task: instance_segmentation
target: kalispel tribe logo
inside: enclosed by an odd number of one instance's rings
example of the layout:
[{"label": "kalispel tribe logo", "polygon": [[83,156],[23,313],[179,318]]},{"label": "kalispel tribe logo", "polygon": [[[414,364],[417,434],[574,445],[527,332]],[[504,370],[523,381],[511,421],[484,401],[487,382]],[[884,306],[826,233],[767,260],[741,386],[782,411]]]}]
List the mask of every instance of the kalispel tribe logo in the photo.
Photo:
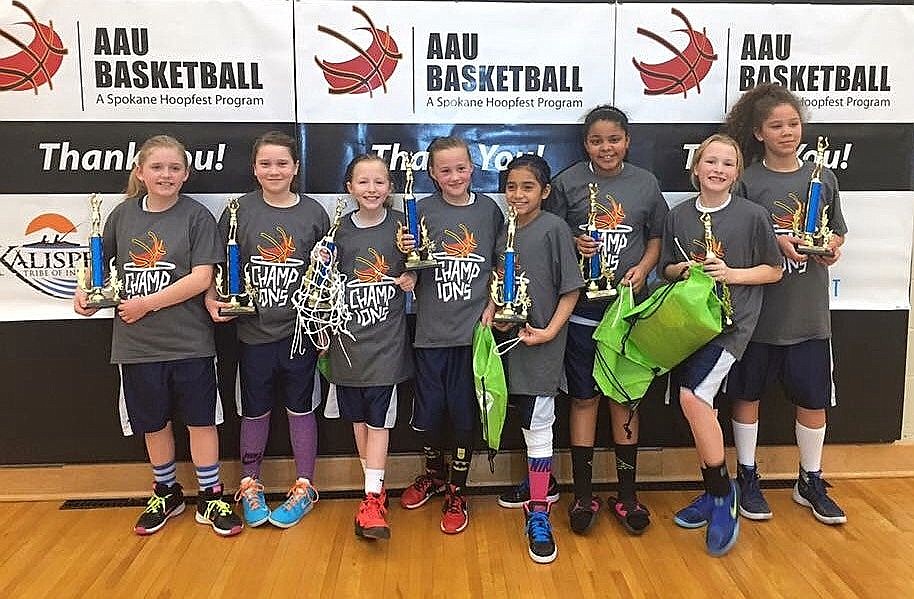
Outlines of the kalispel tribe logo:
[{"label": "kalispel tribe logo", "polygon": [[635,67],[639,72],[644,85],[644,95],[672,95],[682,93],[683,97],[687,97],[687,91],[694,88],[700,94],[700,83],[710,71],[712,64],[718,58],[704,28],[700,32],[694,29],[685,15],[676,8],[672,8],[671,13],[680,19],[685,25],[685,29],[676,29],[673,33],[685,33],[688,37],[688,43],[684,48],[680,49],[666,39],[655,33],[641,27],[637,28],[636,32],[649,38],[669,49],[674,56],[665,62],[654,64],[648,64],[633,57],[632,60]]},{"label": "kalispel tribe logo", "polygon": [[76,228],[68,218],[56,213],[46,213],[37,216],[29,222],[25,230],[25,236],[35,240],[27,243],[7,247],[0,257],[0,262],[19,279],[41,293],[51,297],[62,299],[72,299],[77,286],[77,269],[83,266],[89,252],[88,246],[65,240],[68,235],[75,232]]},{"label": "kalispel tribe logo", "polygon": [[399,61],[402,57],[396,42],[390,34],[389,27],[379,30],[365,11],[354,5],[352,10],[363,17],[369,26],[355,29],[370,32],[372,41],[367,48],[363,48],[346,36],[320,24],[318,30],[339,40],[353,49],[358,54],[353,58],[343,62],[335,63],[315,57],[315,61],[324,74],[331,94],[358,94],[367,93],[372,97],[374,90],[380,87],[387,93],[387,82],[395,70]]},{"label": "kalispel tribe logo", "polygon": [[[61,66],[63,58],[68,52],[50,20],[46,25],[39,22],[30,9],[20,2],[13,0],[12,5],[25,13],[29,20],[0,27],[0,36],[19,50],[9,55],[0,57],[0,91],[16,91],[31,90],[37,95],[39,86],[47,84],[49,89],[53,89],[52,78]],[[27,41],[23,36],[30,34],[32,38]]]}]

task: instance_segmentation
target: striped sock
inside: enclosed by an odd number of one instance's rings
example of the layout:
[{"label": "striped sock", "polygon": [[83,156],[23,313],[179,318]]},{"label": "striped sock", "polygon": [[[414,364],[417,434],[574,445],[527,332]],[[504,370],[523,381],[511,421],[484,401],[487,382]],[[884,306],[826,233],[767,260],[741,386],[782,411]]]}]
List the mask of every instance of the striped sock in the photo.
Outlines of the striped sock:
[{"label": "striped sock", "polygon": [[528,472],[530,492],[530,502],[537,504],[534,508],[535,511],[548,511],[547,500],[549,481],[552,469],[552,457],[547,457],[543,458],[528,458]]},{"label": "striped sock", "polygon": [[176,462],[173,460],[165,464],[152,466],[155,483],[171,487],[177,482],[176,475]]},{"label": "striped sock", "polygon": [[216,464],[205,466],[196,466],[196,474],[200,491],[217,486],[219,483],[220,478],[219,474],[220,466],[218,462]]}]

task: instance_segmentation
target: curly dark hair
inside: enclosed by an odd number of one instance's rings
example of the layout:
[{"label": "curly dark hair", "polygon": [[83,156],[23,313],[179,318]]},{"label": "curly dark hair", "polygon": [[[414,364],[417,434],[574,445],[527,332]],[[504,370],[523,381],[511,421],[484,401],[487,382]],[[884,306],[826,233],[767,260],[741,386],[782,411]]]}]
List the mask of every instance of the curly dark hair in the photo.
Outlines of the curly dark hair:
[{"label": "curly dark hair", "polygon": [[795,108],[804,124],[807,119],[807,115],[800,99],[788,89],[778,84],[772,83],[759,85],[749,90],[736,102],[727,115],[723,128],[724,132],[737,141],[742,151],[746,165],[750,164],[764,157],[764,144],[755,138],[754,131],[760,128],[763,123],[777,106],[787,104]]}]

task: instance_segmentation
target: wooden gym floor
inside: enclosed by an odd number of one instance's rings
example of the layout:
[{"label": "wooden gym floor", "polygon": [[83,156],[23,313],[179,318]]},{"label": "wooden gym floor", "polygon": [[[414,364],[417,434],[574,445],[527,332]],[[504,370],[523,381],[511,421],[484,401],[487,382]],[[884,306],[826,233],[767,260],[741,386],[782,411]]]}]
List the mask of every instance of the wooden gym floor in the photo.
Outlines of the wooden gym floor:
[{"label": "wooden gym floor", "polygon": [[616,597],[912,597],[914,589],[914,478],[838,480],[831,492],[848,513],[850,522],[838,528],[817,523],[808,510],[793,503],[789,488],[765,491],[775,515],[771,521],[758,523],[742,519],[739,542],[727,557],[713,558],[705,553],[703,532],[678,529],[672,522],[672,513],[696,495],[694,491],[653,491],[640,494],[653,513],[653,525],[642,538],[629,537],[604,509],[596,526],[587,536],[575,536],[567,526],[567,492],[552,511],[559,556],[552,565],[538,565],[528,559],[520,512],[498,508],[493,496],[472,496],[470,527],[462,534],[448,538],[438,530],[438,500],[410,513],[391,502],[392,539],[388,542],[368,542],[354,538],[352,523],[357,500],[323,499],[300,525],[285,531],[265,526],[229,539],[218,538],[209,528],[195,523],[190,508],[151,538],[139,538],[131,532],[140,507],[60,510],[60,502],[0,502],[0,597],[342,597],[423,599],[433,597],[551,598]]}]

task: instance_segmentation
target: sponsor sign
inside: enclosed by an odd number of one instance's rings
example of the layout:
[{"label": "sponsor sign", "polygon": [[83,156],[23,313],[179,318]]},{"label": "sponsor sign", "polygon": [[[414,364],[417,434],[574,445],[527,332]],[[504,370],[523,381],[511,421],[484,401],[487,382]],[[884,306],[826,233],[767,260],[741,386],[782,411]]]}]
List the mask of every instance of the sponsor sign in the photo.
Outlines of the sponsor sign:
[{"label": "sponsor sign", "polygon": [[[614,9],[610,4],[553,4],[394,2],[313,2],[295,6],[298,90],[308,90],[298,96],[299,117],[306,122],[326,123],[349,122],[356,113],[366,123],[402,122],[565,123],[577,121],[587,108],[608,100],[611,94]],[[549,38],[530,34],[548,28]],[[556,43],[573,39],[575,43]]]}]

